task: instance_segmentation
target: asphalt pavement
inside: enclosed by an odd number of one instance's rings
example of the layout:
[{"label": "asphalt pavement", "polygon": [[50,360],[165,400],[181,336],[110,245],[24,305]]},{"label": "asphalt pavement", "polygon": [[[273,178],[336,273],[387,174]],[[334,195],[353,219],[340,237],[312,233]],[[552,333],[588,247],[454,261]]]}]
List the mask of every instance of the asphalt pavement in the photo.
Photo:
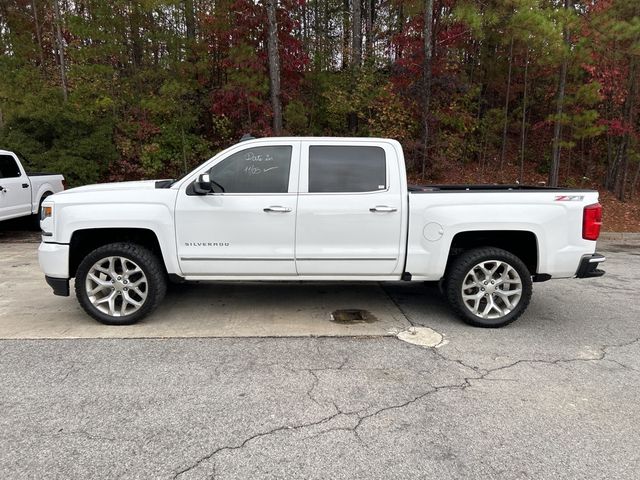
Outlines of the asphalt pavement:
[{"label": "asphalt pavement", "polygon": [[[526,314],[506,329],[488,330],[467,326],[452,315],[435,287],[423,284],[387,283],[369,294],[387,297],[407,323],[405,334],[428,326],[440,339],[433,348],[407,343],[387,332],[369,336],[301,337],[10,339],[0,341],[0,478],[146,478],[289,479],[492,478],[509,479],[580,478],[635,479],[640,469],[640,247],[607,242],[599,249],[608,256],[605,278],[586,280],[560,280],[534,285],[534,297]],[[310,305],[318,293],[311,290],[300,297]],[[9,303],[29,301],[12,298]]]}]

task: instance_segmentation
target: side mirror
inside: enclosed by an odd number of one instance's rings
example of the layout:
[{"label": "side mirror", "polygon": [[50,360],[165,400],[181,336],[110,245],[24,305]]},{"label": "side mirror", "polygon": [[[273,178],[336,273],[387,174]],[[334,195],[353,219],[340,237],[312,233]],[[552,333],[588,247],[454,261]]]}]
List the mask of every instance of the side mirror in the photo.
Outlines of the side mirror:
[{"label": "side mirror", "polygon": [[212,191],[212,185],[209,174],[206,173],[199,175],[198,179],[194,182],[193,187],[194,192],[199,195],[206,195]]}]

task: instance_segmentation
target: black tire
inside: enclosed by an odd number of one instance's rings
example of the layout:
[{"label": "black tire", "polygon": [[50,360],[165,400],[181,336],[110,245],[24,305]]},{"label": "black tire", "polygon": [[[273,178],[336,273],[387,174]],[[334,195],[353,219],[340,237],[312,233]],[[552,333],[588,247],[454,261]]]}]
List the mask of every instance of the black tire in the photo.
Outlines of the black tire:
[{"label": "black tire", "polygon": [[[531,274],[520,258],[505,250],[493,247],[483,247],[469,250],[462,253],[454,260],[447,272],[444,286],[444,290],[448,301],[455,313],[468,324],[479,327],[490,328],[502,327],[516,320],[527,308],[532,295],[532,281]],[[497,318],[484,318],[473,313],[464,302],[462,294],[462,287],[466,277],[475,266],[486,261],[501,261],[512,267],[517,273],[520,278],[522,292],[518,302],[510,312]],[[481,306],[488,306],[486,298]],[[507,304],[500,300],[502,308]],[[499,298],[498,293],[495,298]],[[477,288],[478,293],[482,295]],[[485,297],[490,295],[486,293]]]},{"label": "black tire", "polygon": [[[140,245],[129,243],[113,243],[99,247],[88,254],[81,262],[76,272],[75,285],[76,296],[83,309],[93,318],[106,325],[128,325],[136,323],[156,309],[164,297],[167,289],[166,273],[158,257],[148,249]],[[121,316],[113,316],[101,311],[91,303],[86,287],[86,280],[90,270],[98,261],[111,256],[118,256],[130,260],[139,266],[146,277],[147,281],[146,297],[139,309],[132,313]]]}]

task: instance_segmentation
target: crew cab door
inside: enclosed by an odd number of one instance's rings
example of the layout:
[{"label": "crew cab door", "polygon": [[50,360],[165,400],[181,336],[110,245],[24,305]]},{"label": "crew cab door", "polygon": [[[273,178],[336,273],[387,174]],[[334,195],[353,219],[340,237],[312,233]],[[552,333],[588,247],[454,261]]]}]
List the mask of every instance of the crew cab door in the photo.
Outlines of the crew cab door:
[{"label": "crew cab door", "polygon": [[188,187],[193,182],[186,182],[180,189],[176,205],[176,228],[177,250],[181,270],[185,275],[226,276],[295,275],[294,245],[300,142],[284,142],[275,144],[273,142],[240,144],[198,173],[209,173],[211,180],[224,189],[224,193],[194,194]]},{"label": "crew cab door", "polygon": [[398,157],[392,144],[381,141],[318,140],[302,142],[300,186],[296,232],[296,264],[299,275],[362,276],[391,275],[399,272],[403,266],[401,262],[401,247],[402,231],[405,225]]},{"label": "crew cab door", "polygon": [[0,220],[21,216],[26,216],[31,214],[31,194],[30,183],[27,175],[23,172],[14,156],[9,154],[0,154]]}]

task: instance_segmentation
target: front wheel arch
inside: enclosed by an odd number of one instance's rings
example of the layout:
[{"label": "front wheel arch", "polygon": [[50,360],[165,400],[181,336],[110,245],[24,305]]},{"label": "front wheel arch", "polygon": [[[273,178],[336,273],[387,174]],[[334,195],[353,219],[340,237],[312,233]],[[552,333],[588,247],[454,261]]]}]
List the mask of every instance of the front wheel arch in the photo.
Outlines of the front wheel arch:
[{"label": "front wheel arch", "polygon": [[159,258],[163,266],[165,273],[167,272],[166,263],[157,234],[152,230],[144,228],[92,228],[88,229],[80,229],[73,232],[70,241],[69,272],[69,277],[74,277],[81,262],[92,251],[102,246],[113,243],[129,243],[141,246],[149,250]]}]

